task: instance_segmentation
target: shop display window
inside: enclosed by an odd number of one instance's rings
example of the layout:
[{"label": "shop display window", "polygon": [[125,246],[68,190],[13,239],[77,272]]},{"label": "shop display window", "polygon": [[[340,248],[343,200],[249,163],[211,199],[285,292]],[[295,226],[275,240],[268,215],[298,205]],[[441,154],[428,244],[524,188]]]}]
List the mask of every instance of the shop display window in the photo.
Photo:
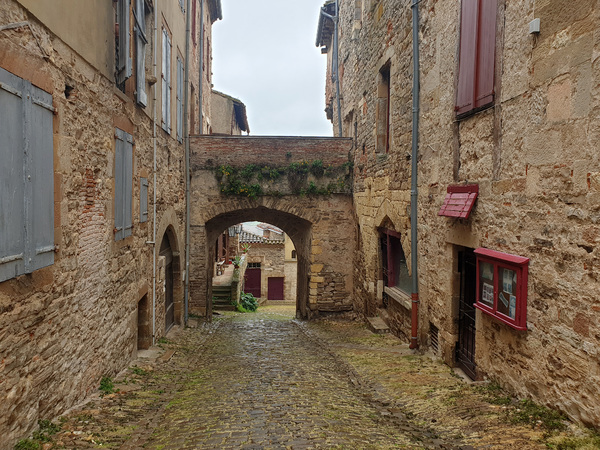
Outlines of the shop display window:
[{"label": "shop display window", "polygon": [[475,307],[485,313],[518,330],[527,330],[526,318],[528,267],[529,259],[524,257],[509,254],[483,248],[475,249],[477,260],[477,294]]}]

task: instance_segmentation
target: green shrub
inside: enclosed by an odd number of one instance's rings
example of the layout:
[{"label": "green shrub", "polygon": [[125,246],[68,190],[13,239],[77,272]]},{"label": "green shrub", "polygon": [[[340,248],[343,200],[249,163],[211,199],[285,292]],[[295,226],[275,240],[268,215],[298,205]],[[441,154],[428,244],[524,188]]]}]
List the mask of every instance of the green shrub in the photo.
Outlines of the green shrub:
[{"label": "green shrub", "polygon": [[106,376],[101,379],[99,390],[102,391],[102,395],[106,395],[111,394],[114,392],[114,386],[113,382],[111,378],[107,376]]},{"label": "green shrub", "polygon": [[258,302],[254,295],[250,293],[242,293],[241,295],[240,302],[240,306],[246,311],[251,312],[255,312],[258,308]]}]

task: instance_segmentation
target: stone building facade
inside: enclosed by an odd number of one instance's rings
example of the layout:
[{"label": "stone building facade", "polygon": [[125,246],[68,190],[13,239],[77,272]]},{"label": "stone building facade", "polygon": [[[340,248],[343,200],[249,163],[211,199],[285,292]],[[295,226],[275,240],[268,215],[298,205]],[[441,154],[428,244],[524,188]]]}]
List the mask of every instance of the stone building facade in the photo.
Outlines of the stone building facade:
[{"label": "stone building facade", "polygon": [[[187,2],[154,2],[150,0],[89,1],[81,2],[22,0],[0,0],[0,151],[3,161],[0,175],[0,431],[3,450],[32,430],[38,419],[53,418],[98,388],[100,377],[116,375],[142,349],[164,334],[170,326],[183,322],[185,242],[184,80]],[[204,5],[192,1],[193,42],[190,47],[191,129],[199,129],[199,47],[206,45],[203,86],[204,131],[209,127],[210,105],[210,44],[210,25],[221,16],[219,0],[204,0]],[[199,23],[204,23],[204,39],[200,39]]]},{"label": "stone building facade", "polygon": [[[493,378],[517,394],[556,407],[585,424],[600,425],[600,327],[598,323],[600,284],[596,273],[600,258],[598,143],[600,139],[599,3],[591,1],[468,0],[456,1],[423,0],[417,3],[420,13],[420,89],[418,183],[419,344],[433,348],[450,365],[462,365],[475,379]],[[412,23],[411,2],[396,0],[341,0],[339,14],[341,115],[336,111],[335,88],[329,65],[326,105],[336,133],[340,115],[344,136],[354,139],[354,205],[359,226],[354,278],[355,310],[365,315],[386,317],[395,334],[410,337],[410,284],[404,284],[411,271],[410,213],[412,94]],[[332,61],[332,21],[320,20],[317,42]],[[450,213],[452,203],[466,207],[463,211]],[[324,7],[331,15],[334,2],[327,1]]]},{"label": "stone building facade", "polygon": [[247,117],[245,104],[239,100],[228,95],[212,89],[211,98],[211,109],[212,125],[209,134],[234,135],[240,135],[244,132],[250,134],[250,129]]}]

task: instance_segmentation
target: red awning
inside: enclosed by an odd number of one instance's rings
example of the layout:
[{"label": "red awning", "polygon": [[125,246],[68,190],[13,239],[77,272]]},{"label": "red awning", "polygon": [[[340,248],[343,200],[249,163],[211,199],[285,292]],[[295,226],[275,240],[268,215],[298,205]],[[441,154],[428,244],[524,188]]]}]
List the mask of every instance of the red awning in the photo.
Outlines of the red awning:
[{"label": "red awning", "polygon": [[443,216],[459,218],[468,218],[477,197],[479,189],[477,184],[471,184],[473,185],[448,186],[446,196],[438,214],[439,216]]}]

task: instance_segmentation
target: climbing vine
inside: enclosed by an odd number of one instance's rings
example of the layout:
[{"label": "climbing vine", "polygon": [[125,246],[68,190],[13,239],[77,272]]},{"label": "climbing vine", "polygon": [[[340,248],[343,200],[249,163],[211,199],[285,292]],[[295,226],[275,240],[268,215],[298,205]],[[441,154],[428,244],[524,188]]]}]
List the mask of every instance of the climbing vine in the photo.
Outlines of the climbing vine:
[{"label": "climbing vine", "polygon": [[[286,177],[292,194],[304,196],[330,195],[334,193],[348,192],[350,188],[350,179],[352,171],[352,162],[347,162],[338,166],[324,164],[322,160],[292,162],[285,166],[279,166],[251,164],[238,168],[227,165],[221,165],[216,170],[216,177],[220,185],[221,192],[227,195],[234,195],[252,198],[263,195],[280,196],[285,195],[275,187],[275,182],[281,180]],[[310,175],[313,179],[309,180]]]}]

